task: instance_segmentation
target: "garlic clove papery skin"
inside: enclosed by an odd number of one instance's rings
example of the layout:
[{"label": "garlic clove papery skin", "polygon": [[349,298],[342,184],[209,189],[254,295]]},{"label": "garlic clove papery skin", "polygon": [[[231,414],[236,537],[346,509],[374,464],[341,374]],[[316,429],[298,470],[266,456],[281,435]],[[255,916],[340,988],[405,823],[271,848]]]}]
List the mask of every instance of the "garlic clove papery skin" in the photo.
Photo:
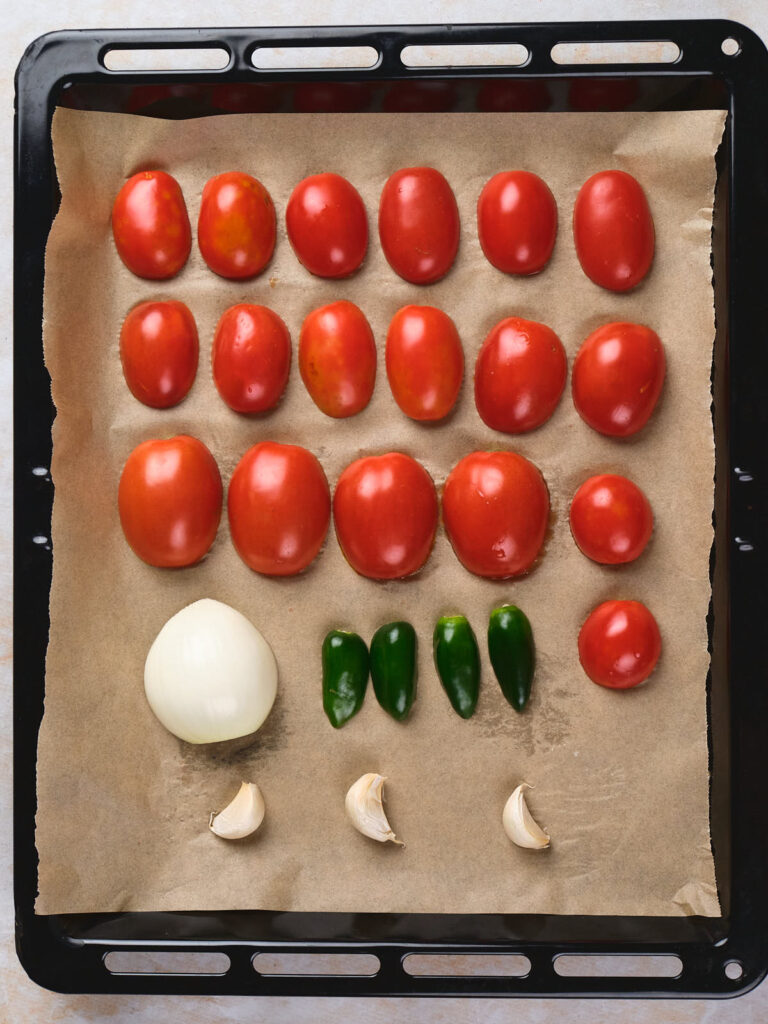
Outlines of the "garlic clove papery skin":
[{"label": "garlic clove papery skin", "polygon": [[356,829],[364,835],[379,842],[392,842],[398,845],[404,845],[395,835],[390,826],[383,808],[383,785],[386,778],[377,773],[367,773],[359,778],[348,790],[345,800],[346,813]]},{"label": "garlic clove papery skin", "polygon": [[236,796],[221,812],[210,814],[209,829],[219,837],[230,840],[245,838],[255,832],[262,823],[265,813],[265,803],[259,787],[254,783],[243,782]]},{"label": "garlic clove papery skin", "polygon": [[544,849],[550,847],[550,837],[537,823],[530,813],[524,796],[525,790],[533,788],[523,781],[514,791],[506,803],[503,812],[502,821],[505,832],[511,841],[520,847],[536,850]]}]

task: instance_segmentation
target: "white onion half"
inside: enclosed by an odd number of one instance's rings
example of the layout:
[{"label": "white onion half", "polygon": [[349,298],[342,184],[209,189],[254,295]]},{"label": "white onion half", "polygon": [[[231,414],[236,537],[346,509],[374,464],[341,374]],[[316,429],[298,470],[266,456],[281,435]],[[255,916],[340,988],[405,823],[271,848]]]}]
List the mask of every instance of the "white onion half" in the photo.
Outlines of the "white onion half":
[{"label": "white onion half", "polygon": [[152,710],[162,724],[180,739],[196,744],[218,742],[249,735],[263,724],[273,706],[277,687],[277,663],[269,644],[247,618],[226,604],[210,599],[202,599],[184,608],[166,622],[148,651],[144,674],[145,694]]}]

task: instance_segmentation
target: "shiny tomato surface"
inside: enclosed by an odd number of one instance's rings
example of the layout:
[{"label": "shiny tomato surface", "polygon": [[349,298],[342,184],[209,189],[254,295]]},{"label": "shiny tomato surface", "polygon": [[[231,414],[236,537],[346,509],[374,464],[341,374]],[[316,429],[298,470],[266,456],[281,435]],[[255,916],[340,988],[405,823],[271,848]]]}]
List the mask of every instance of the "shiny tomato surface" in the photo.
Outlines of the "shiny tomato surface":
[{"label": "shiny tomato surface", "polygon": [[654,257],[655,234],[652,216],[644,191],[637,180],[625,172],[616,169],[596,173],[586,181],[578,193],[573,212],[573,234],[578,257],[585,274],[597,285],[612,291],[623,292],[636,287],[647,275]]},{"label": "shiny tomato surface", "polygon": [[222,510],[222,483],[216,462],[206,446],[194,437],[181,435],[165,440],[149,440],[137,446],[128,457],[121,475],[118,491],[119,516],[126,539],[135,553],[148,564],[160,567],[181,567],[195,564],[207,553],[216,536]]},{"label": "shiny tomato surface", "polygon": [[141,302],[130,311],[123,324],[120,336],[120,354],[125,380],[133,395],[147,406],[160,409],[176,405],[187,395],[194,381],[197,369],[199,352],[198,334],[194,318],[186,305],[178,301]]},{"label": "shiny tomato surface", "polygon": [[497,324],[487,336],[477,357],[474,382],[476,406],[483,421],[491,428],[506,433],[521,433],[535,429],[549,419],[558,404],[566,383],[567,360],[564,348],[558,336],[546,325],[510,316]]},{"label": "shiny tomato surface", "polygon": [[529,275],[540,272],[547,264],[552,254],[557,234],[557,206],[553,195],[546,183],[538,176],[526,171],[497,172],[483,187],[477,205],[478,234],[483,252],[491,264],[506,274]]},{"label": "shiny tomato surface", "polygon": [[447,479],[443,494],[443,520],[449,539],[458,558],[469,571],[486,578],[502,579],[520,575],[530,569],[540,552],[548,525],[550,506],[548,488],[538,468],[522,456],[509,451],[486,452],[478,451],[465,456],[452,470]]},{"label": "shiny tomato surface", "polygon": [[626,322],[605,324],[592,333],[583,343],[574,360],[572,375],[572,391],[574,404],[582,419],[599,432],[610,436],[625,437],[636,433],[645,426],[655,407],[662,389],[665,373],[665,358],[663,346],[657,334],[648,327]]},{"label": "shiny tomato surface", "polygon": [[214,337],[212,353],[212,366],[214,382],[221,397],[234,411],[242,413],[261,413],[273,408],[281,398],[288,380],[291,360],[291,342],[288,330],[281,318],[267,307],[242,303],[226,309],[219,322]]},{"label": "shiny tomato surface", "polygon": [[344,418],[357,414],[368,405],[374,390],[377,356],[373,333],[367,320],[361,310],[351,302],[343,300],[315,309],[306,318],[301,329],[299,345],[299,367],[302,379],[313,401],[326,415],[336,418]]},{"label": "shiny tomato surface", "polygon": [[632,562],[643,552],[653,532],[653,515],[649,501],[641,489],[626,477],[613,474],[600,474],[587,479],[577,490],[570,507],[570,526],[575,542],[585,555],[598,563],[614,565]]},{"label": "shiny tomato surface", "polygon": [[185,202],[180,186],[172,176],[162,171],[142,171],[132,176],[121,188],[114,202],[112,213],[112,230],[118,254],[127,268],[139,277],[156,280],[168,279],[176,275],[186,263],[191,249],[191,230]]},{"label": "shiny tomato surface", "polygon": [[276,240],[276,214],[270,194],[258,180],[243,172],[226,172],[213,177],[206,184],[203,190],[198,223],[198,242],[201,254],[209,268],[220,276],[230,279],[247,279],[261,273],[271,260]]},{"label": "shiny tomato surface", "polygon": [[460,390],[464,368],[464,356],[460,338],[452,319],[440,309],[428,306],[407,306],[397,311],[390,324],[386,341],[386,370],[392,394],[401,410],[412,419],[420,421],[435,421],[443,418],[453,409]]},{"label": "shiny tomato surface", "polygon": [[357,190],[343,177],[334,173],[321,173],[306,178],[294,188],[286,209],[286,226],[289,240],[298,259],[312,274],[327,278],[344,278],[355,272],[363,262],[368,244],[368,227],[365,207]]},{"label": "shiny tomato surface", "polygon": [[662,641],[656,620],[645,605],[637,601],[611,600],[603,603],[592,611],[582,626],[578,640],[579,657],[582,667],[592,681],[602,686],[614,689],[628,689],[646,680],[654,670],[661,652]]},{"label": "shiny tomato surface", "polygon": [[228,515],[232,540],[239,555],[250,568],[264,575],[285,576],[297,574],[309,566],[319,552],[326,537],[330,519],[330,493],[327,480],[318,459],[304,447],[267,441],[256,444],[243,455],[232,476],[228,492]]},{"label": "shiny tomato surface", "polygon": [[439,171],[429,167],[415,167],[398,170],[388,179],[381,194],[379,210],[379,234],[385,257],[394,271],[405,280],[415,284],[430,284],[444,277],[452,266],[458,249],[460,233],[459,213],[454,194],[446,179]]},{"label": "shiny tomato surface", "polygon": [[425,469],[411,457],[400,452],[360,458],[347,467],[338,480],[333,501],[334,520],[338,541],[349,564],[361,575],[380,580],[403,578],[417,572],[427,560],[432,549],[438,521],[438,500],[433,481]]}]

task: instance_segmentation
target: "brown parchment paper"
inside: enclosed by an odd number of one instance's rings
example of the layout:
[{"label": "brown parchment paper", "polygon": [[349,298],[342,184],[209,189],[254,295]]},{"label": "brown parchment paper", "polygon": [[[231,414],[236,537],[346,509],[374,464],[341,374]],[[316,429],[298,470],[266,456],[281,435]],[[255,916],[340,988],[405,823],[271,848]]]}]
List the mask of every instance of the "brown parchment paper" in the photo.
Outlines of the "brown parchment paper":
[{"label": "brown parchment paper", "polygon": [[[709,838],[705,684],[714,462],[709,380],[714,327],[709,252],[715,152],[724,126],[722,112],[591,114],[245,115],[176,122],[58,109],[52,133],[63,198],[49,241],[46,264],[45,351],[58,413],[54,429],[54,570],[44,718],[39,745],[37,838],[41,913],[224,908],[364,912],[538,912],[572,914],[719,915]],[[123,539],[115,506],[119,473],[130,450],[145,438],[195,434],[212,449],[226,483],[241,453],[260,439],[302,443],[318,454],[332,486],[345,465],[362,454],[401,449],[422,460],[440,488],[453,464],[473,449],[509,447],[532,459],[544,472],[552,497],[552,529],[541,564],[524,580],[484,582],[461,568],[441,528],[428,566],[413,580],[383,584],[361,579],[346,565],[332,531],[319,559],[300,579],[272,580],[253,574],[234,553],[225,519],[204,563],[182,571],[155,570],[138,561]],[[561,336],[571,362],[585,335],[607,320],[634,319],[658,330],[667,350],[668,375],[660,406],[641,436],[623,443],[600,436],[579,420],[567,389],[553,419],[534,433],[514,438],[492,432],[476,416],[471,385],[475,356],[489,328],[511,314],[546,322]],[[229,602],[262,629],[279,659],[280,688],[274,709],[253,747],[229,757],[183,744],[156,722],[143,697],[143,665],[148,646],[169,616],[203,595]],[[179,178],[194,226],[203,184],[214,173],[239,168],[255,174],[274,196],[280,225],[275,257],[264,275],[248,283],[225,282],[208,271],[195,248],[181,276],[164,284],[138,280],[117,259],[110,231],[111,202],[126,177],[148,166],[165,168]],[[522,716],[505,704],[483,649],[483,682],[476,716],[466,723],[452,712],[431,663],[431,633],[438,614],[463,610],[483,643],[488,612],[505,600],[521,604],[532,621],[539,656],[533,698]],[[569,221],[577,189],[590,174],[610,166],[636,174],[649,195],[657,232],[657,257],[647,282],[626,296],[607,293],[584,277],[574,253]],[[408,722],[398,725],[378,707],[371,690],[359,715],[337,733],[321,708],[319,654],[324,632],[337,625],[356,629],[368,640],[378,624],[402,616],[414,622],[420,642],[418,696]],[[441,168],[455,189],[463,224],[458,261],[443,282],[421,289],[400,280],[386,265],[375,230],[378,199],[385,178],[399,167],[424,163]],[[453,316],[463,341],[468,371],[456,413],[440,426],[416,425],[398,412],[382,366],[386,326],[397,308],[412,302],[438,305]],[[302,319],[313,307],[343,297],[360,304],[373,325],[380,357],[375,394],[367,410],[348,421],[333,421],[317,411],[300,382],[294,352]],[[236,415],[219,399],[210,376],[210,343],[219,314],[239,300],[268,304],[286,320],[295,345],[288,392],[277,411],[254,420]],[[291,188],[304,176],[326,169],[346,174],[361,192],[369,214],[372,241],[362,273],[338,283],[313,278],[298,264],[285,237],[283,215]],[[155,412],[134,401],[122,378],[118,346],[120,323],[135,301],[170,297],[188,302],[199,325],[202,358],[192,393],[174,410]],[[511,279],[488,265],[477,243],[475,205],[482,185],[495,171],[516,166],[542,174],[558,199],[560,230],[552,263],[534,279]],[[627,474],[646,490],[656,514],[656,531],[647,552],[633,565],[613,570],[589,562],[575,547],[568,528],[568,500],[585,477],[601,470]],[[590,683],[577,663],[577,629],[593,606],[610,597],[640,598],[654,611],[663,633],[663,659],[648,685],[623,694]],[[367,770],[387,775],[387,811],[405,849],[372,843],[352,830],[342,808],[347,786]],[[208,814],[232,798],[241,779],[257,779],[267,799],[267,821],[252,840],[226,844],[207,831]],[[531,810],[552,835],[552,849],[539,855],[513,847],[500,827],[503,802],[521,779],[533,784]]]}]

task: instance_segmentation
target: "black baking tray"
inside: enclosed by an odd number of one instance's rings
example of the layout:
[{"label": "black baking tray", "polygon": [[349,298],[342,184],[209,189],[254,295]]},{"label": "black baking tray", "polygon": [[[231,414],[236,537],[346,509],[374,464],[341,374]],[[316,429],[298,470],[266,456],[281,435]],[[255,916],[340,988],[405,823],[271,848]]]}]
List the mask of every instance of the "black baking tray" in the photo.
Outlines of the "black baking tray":
[{"label": "black baking tray", "polygon": [[[16,945],[22,965],[33,980],[56,991],[290,995],[469,995],[730,996],[745,992],[762,980],[768,968],[768,648],[768,468],[766,464],[768,352],[768,53],[755,33],[733,21],[681,21],[330,28],[111,30],[50,33],[29,45],[16,74],[14,296],[14,820]],[[723,916],[668,918],[535,915],[461,915],[240,912],[177,912],[36,916],[37,858],[34,842],[36,745],[43,706],[51,572],[51,427],[54,414],[41,337],[45,244],[59,200],[49,123],[56,105],[177,118],[246,110],[623,109],[722,109],[728,112],[724,141],[718,153],[713,252],[717,328],[712,380],[716,446],[715,541],[712,557],[713,597],[708,621],[712,659],[708,681],[712,841]],[[257,46],[274,47],[371,45],[380,57],[366,70],[255,70],[251,57]],[[550,56],[556,42],[671,40],[681,51],[672,64],[559,65]],[[103,63],[108,48],[191,48],[221,46],[231,55],[223,71],[110,72]],[[530,55],[523,66],[408,68],[400,57],[404,45],[520,43]],[[676,954],[683,966],[676,977],[562,977],[554,967],[559,955],[576,954]],[[254,956],[263,953],[367,953],[378,957],[379,969],[371,976],[271,975],[253,969]],[[230,966],[222,975],[110,973],[104,961],[109,952],[124,951],[226,953]],[[531,965],[521,976],[455,976],[439,966],[435,976],[410,976],[403,965],[411,954],[523,954]],[[721,48],[725,39],[737,41],[733,56]]]}]

